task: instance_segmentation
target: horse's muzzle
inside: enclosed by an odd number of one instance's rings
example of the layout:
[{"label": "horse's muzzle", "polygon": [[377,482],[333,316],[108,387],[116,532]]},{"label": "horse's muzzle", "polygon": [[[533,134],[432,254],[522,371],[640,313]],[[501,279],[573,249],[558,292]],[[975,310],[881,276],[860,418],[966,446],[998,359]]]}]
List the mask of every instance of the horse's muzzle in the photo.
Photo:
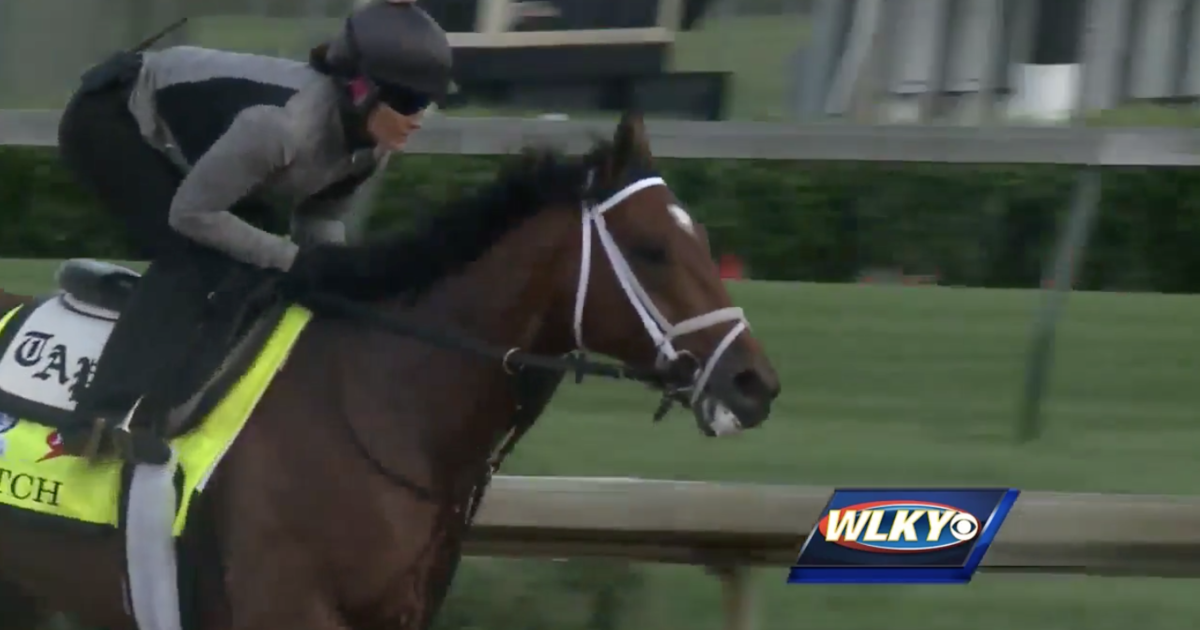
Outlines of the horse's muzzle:
[{"label": "horse's muzzle", "polygon": [[718,361],[704,391],[693,410],[702,431],[710,435],[719,435],[737,432],[728,425],[734,424],[738,430],[757,427],[769,417],[772,403],[779,395],[781,388],[777,374],[765,357],[758,353],[753,353],[744,344],[731,347]]}]

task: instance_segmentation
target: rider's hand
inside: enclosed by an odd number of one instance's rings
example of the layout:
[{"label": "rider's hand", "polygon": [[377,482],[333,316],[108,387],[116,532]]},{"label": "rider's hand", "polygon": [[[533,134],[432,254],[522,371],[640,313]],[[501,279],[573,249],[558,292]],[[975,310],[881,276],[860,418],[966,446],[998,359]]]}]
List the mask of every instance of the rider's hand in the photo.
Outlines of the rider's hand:
[{"label": "rider's hand", "polygon": [[321,258],[315,247],[303,248],[298,252],[289,268],[283,275],[280,282],[280,290],[287,299],[299,300],[317,291],[323,283],[320,271],[321,267]]}]

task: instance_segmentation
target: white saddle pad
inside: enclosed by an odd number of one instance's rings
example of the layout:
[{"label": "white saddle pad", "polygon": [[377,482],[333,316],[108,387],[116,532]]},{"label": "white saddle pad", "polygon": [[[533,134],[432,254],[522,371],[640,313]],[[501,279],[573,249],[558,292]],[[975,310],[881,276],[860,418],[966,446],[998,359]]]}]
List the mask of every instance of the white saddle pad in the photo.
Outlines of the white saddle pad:
[{"label": "white saddle pad", "polygon": [[0,389],[13,396],[65,411],[73,411],[76,405],[75,394],[89,382],[94,367],[109,337],[117,314],[82,304],[65,294],[59,294],[36,306],[19,325],[19,329],[4,331],[10,340],[0,356]]}]

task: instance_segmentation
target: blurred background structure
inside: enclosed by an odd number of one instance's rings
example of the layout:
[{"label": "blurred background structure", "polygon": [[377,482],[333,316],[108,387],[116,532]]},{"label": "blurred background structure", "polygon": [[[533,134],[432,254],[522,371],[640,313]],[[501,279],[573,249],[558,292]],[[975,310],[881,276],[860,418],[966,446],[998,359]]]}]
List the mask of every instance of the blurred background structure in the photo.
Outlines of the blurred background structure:
[{"label": "blurred background structure", "polygon": [[[648,400],[637,392],[594,384],[564,389],[505,473],[715,480],[794,485],[1003,485],[1068,492],[1200,495],[1194,462],[1200,447],[1200,329],[1200,138],[1200,0],[419,0],[454,36],[461,89],[443,113],[452,116],[605,118],[633,106],[657,119],[700,119],[735,141],[756,120],[769,130],[856,136],[855,151],[897,156],[924,133],[945,159],[922,163],[808,155],[805,159],[663,159],[664,176],[709,234],[730,286],[779,369],[786,390],[764,432],[724,443],[698,442],[683,423],[641,426]],[[960,630],[1177,630],[1200,627],[1199,581],[1183,579],[984,576],[962,589],[785,587],[783,570],[759,570],[759,617],[729,627]],[[186,15],[190,22],[160,45],[189,44],[299,58],[336,28],[355,0],[0,0],[0,109],[60,109],[86,66]],[[720,591],[695,567],[472,558],[458,580],[439,630],[717,629],[723,625]],[[45,291],[56,259],[79,256],[122,258],[120,238],[62,172],[46,141],[7,147],[0,119],[0,288]],[[409,154],[391,162],[375,200],[355,216],[359,228],[397,228],[418,209],[492,176],[493,157]],[[1013,165],[978,158],[1005,144],[1039,147],[1051,157]],[[1182,539],[1200,530],[1196,520],[1145,518],[1145,528],[1168,527]],[[1165,557],[1177,549],[1139,530],[1136,541]],[[1127,158],[1120,168],[1100,169],[1095,160],[1119,153]],[[1111,526],[1097,511],[1078,528]],[[1175,554],[1194,563],[1199,542]],[[1039,441],[1013,444],[1014,417],[1021,436]],[[968,152],[954,139],[975,137]]]},{"label": "blurred background structure", "polygon": [[[1014,116],[1060,120],[1078,108],[1101,109],[1136,101],[1180,101],[1200,96],[1200,14],[1191,0],[756,0],[423,0],[422,4],[454,34],[462,92],[453,104],[480,108],[585,112],[633,105],[671,117],[779,120],[832,116],[877,121],[981,122]],[[191,22],[166,43],[210,46],[302,58],[310,47],[333,30],[352,0],[7,0],[0,9],[0,107],[59,106],[82,69],[105,52],[130,45],[181,16]]]}]

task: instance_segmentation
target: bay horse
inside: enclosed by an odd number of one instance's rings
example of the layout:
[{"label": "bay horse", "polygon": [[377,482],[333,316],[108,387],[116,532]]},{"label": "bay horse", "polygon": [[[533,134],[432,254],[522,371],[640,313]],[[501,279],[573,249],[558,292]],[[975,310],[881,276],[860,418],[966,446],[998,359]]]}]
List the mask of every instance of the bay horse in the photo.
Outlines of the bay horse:
[{"label": "bay horse", "polygon": [[[726,290],[711,259],[704,233],[655,171],[641,116],[625,114],[613,134],[584,156],[568,157],[546,149],[528,149],[503,169],[492,185],[450,203],[443,211],[460,230],[487,230],[489,245],[482,255],[462,253],[461,265],[418,298],[400,293],[369,303],[313,300],[314,315],[200,498],[185,541],[201,558],[192,587],[198,600],[187,625],[202,630],[392,630],[428,628],[450,587],[471,518],[498,459],[540,415],[571,365],[610,375],[633,374],[689,408],[704,435],[723,435],[762,424],[781,388],[775,372]],[[97,541],[0,517],[0,630],[32,630],[50,610],[65,613],[89,627],[136,630],[122,587],[124,553],[120,539]],[[353,246],[365,259],[363,269],[388,283],[388,240]],[[620,361],[608,372],[595,362],[563,358],[584,349]],[[457,243],[436,229],[420,235],[453,253]],[[0,293],[0,308],[32,299]],[[402,331],[396,322],[413,322],[425,332]],[[451,338],[463,340],[458,352],[444,346]]]}]

